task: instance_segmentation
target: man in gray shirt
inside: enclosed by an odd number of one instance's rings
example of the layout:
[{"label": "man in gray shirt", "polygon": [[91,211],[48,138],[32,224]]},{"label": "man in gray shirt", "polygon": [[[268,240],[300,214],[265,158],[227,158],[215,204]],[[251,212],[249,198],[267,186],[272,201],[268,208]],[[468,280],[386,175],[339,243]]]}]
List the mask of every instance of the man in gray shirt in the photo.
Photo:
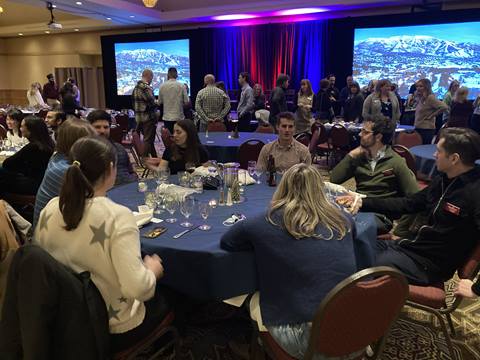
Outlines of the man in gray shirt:
[{"label": "man in gray shirt", "polygon": [[165,127],[169,129],[170,133],[173,133],[173,128],[176,121],[185,119],[184,112],[184,105],[188,104],[189,100],[185,87],[181,83],[177,82],[178,73],[176,68],[172,67],[168,69],[166,82],[162,84],[159,90],[158,105],[163,105],[163,119]]},{"label": "man in gray shirt", "polygon": [[240,99],[237,107],[238,119],[239,119],[238,128],[239,131],[250,131],[250,123],[255,106],[254,101],[253,89],[250,87],[249,82],[250,78],[249,73],[245,72],[239,73],[238,82],[242,89]]}]

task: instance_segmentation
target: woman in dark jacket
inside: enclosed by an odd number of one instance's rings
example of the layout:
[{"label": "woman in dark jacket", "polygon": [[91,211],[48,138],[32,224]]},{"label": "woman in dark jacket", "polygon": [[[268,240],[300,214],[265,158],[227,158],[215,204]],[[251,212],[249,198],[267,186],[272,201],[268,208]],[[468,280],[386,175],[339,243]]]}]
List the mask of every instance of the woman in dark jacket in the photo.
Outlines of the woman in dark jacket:
[{"label": "woman in dark jacket", "polygon": [[344,120],[348,122],[353,122],[351,121],[360,122],[363,120],[362,115],[364,99],[359,86],[358,82],[353,82],[350,87],[350,92],[346,100],[343,108],[343,112]]},{"label": "woman in dark jacket", "polygon": [[30,142],[13,155],[4,161],[0,170],[0,192],[35,195],[41,183],[49,161],[54,149],[54,144],[48,132],[48,128],[43,119],[35,116],[28,116],[21,122],[21,132]]},{"label": "woman in dark jacket", "polygon": [[319,120],[324,122],[331,121],[334,115],[332,104],[333,103],[330,97],[328,90],[330,83],[327,79],[322,79],[320,82],[320,89],[315,95],[313,101],[312,111],[315,115],[315,118]]}]

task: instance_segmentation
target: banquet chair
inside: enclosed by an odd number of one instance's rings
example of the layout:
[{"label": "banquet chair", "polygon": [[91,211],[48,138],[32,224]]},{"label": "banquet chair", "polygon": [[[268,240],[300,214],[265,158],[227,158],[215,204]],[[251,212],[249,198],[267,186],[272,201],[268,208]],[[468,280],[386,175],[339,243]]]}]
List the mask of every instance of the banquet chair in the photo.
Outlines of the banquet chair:
[{"label": "banquet chair", "polygon": [[[458,307],[463,299],[461,296],[454,296],[452,300],[447,305],[447,297],[444,285],[443,283],[439,283],[428,286],[423,286],[409,285],[409,296],[406,305],[429,313],[437,318],[446,341],[448,349],[452,358],[455,359],[453,347],[450,335],[446,324],[444,318],[445,317],[449,325],[452,336],[455,336],[455,331],[451,317],[451,315]],[[457,271],[459,279],[467,279],[474,280],[480,269],[480,240],[471,254]]]},{"label": "banquet chair", "polygon": [[38,111],[35,115],[40,118],[45,119],[48,112],[48,110],[44,109],[42,109]]},{"label": "banquet chair", "polygon": [[350,135],[347,129],[343,126],[339,124],[334,124],[330,131],[330,141],[331,153],[334,160],[332,167],[335,166],[340,154],[340,160],[347,154],[350,149]]},{"label": "banquet chair", "polygon": [[115,120],[118,127],[119,126],[124,133],[128,132],[128,128],[129,118],[127,114],[118,114],[115,116]]},{"label": "banquet chair", "polygon": [[271,133],[271,134],[275,133],[275,131],[272,125],[267,123],[268,124],[260,123],[259,121],[259,124],[255,132],[262,133]]},{"label": "banquet chair", "polygon": [[[382,353],[386,339],[392,325],[396,320],[405,303],[408,293],[408,285],[404,276],[399,271],[389,267],[375,267],[362,270],[352,275],[341,282],[330,291],[320,304],[313,320],[308,347],[304,359],[311,360],[319,353],[328,357],[340,357],[350,355],[348,359],[362,359],[365,355],[367,346],[372,346],[374,353],[372,358],[378,358]],[[272,358],[278,360],[290,360],[294,359],[282,349],[268,332],[260,332],[260,337],[267,353]]]},{"label": "banquet chair", "polygon": [[124,134],[121,127],[119,126],[112,126],[110,129],[110,139],[114,142],[122,144],[123,136]]},{"label": "banquet chair", "polygon": [[317,163],[317,155],[325,155],[328,165],[329,156],[331,151],[331,147],[330,147],[328,135],[326,129],[323,124],[319,123],[314,123],[311,128],[312,135],[309,146],[309,150],[312,156],[312,163]]},{"label": "banquet chair", "polygon": [[[146,337],[130,348],[113,355],[113,360],[132,360],[137,359],[140,354],[142,359],[152,360],[156,359],[167,350],[172,347],[175,351],[175,358],[179,353],[179,338],[177,329],[172,326],[175,317],[173,312],[169,312],[160,324]],[[171,339],[162,344],[161,348],[155,351],[155,353],[146,357],[144,352],[152,347],[159,339],[167,336],[169,334],[171,335]]]},{"label": "banquet chair", "polygon": [[395,144],[402,145],[407,148],[410,148],[415,146],[422,145],[422,139],[419,133],[415,131],[403,131],[398,134],[395,139]]},{"label": "banquet chair", "polygon": [[27,220],[31,223],[33,220],[33,215],[36,198],[36,195],[30,195],[10,193],[4,193],[1,198],[8,203],[21,215]]},{"label": "banquet chair", "polygon": [[425,181],[421,179],[417,176],[416,161],[416,160],[414,156],[407,147],[403,146],[404,145],[394,144],[396,145],[392,145],[392,150],[396,152],[399,155],[404,158],[408,167],[413,173],[417,179],[417,183],[420,189],[422,189],[428,186],[428,182]]},{"label": "banquet chair", "polygon": [[303,133],[299,133],[294,136],[295,140],[299,141],[299,142],[308,147],[309,147],[310,141],[310,135],[306,132],[301,132]]},{"label": "banquet chair", "polygon": [[0,139],[5,139],[7,136],[7,132],[6,128],[2,125],[0,123]]},{"label": "banquet chair", "polygon": [[248,161],[257,161],[259,155],[261,150],[265,144],[261,141],[256,139],[250,139],[241,144],[239,147],[237,156],[242,169],[248,169]]},{"label": "banquet chair", "polygon": [[207,130],[210,132],[224,132],[226,131],[226,127],[224,123],[219,121],[214,121],[216,122],[209,122],[207,126]]},{"label": "banquet chair", "polygon": [[167,148],[171,146],[173,142],[172,138],[172,134],[170,132],[168,128],[164,127],[161,130],[161,138],[165,148]]},{"label": "banquet chair", "polygon": [[134,131],[132,134],[132,154],[137,166],[143,169],[141,176],[143,178],[149,175],[150,169],[147,168],[144,163],[142,159],[143,155],[145,151],[145,145],[138,132]]}]

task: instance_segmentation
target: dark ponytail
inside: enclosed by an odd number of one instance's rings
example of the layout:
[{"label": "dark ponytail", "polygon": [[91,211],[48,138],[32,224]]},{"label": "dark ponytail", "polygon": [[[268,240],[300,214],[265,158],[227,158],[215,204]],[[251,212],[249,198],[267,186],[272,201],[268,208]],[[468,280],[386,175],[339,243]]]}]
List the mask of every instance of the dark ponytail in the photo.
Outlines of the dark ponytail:
[{"label": "dark ponytail", "polygon": [[105,139],[96,136],[81,138],[75,142],[70,151],[69,157],[72,164],[68,169],[64,178],[60,193],[59,205],[67,231],[77,228],[83,216],[86,199],[94,197],[94,187],[96,183],[104,178],[110,170],[110,163],[116,164],[116,152],[112,145]]}]

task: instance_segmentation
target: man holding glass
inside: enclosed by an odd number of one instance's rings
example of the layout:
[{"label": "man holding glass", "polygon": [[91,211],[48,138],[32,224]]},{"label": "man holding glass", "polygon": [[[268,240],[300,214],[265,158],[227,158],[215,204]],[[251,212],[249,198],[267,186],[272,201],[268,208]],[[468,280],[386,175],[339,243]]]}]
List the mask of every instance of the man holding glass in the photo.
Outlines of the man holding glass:
[{"label": "man holding glass", "polygon": [[272,155],[274,159],[276,171],[280,172],[284,172],[294,165],[300,163],[311,164],[311,156],[307,147],[293,138],[295,131],[295,117],[293,113],[289,112],[283,112],[278,115],[278,119],[276,122],[276,127],[278,134],[277,140],[263,146],[257,161],[257,168],[263,171],[267,170],[269,156]]}]

